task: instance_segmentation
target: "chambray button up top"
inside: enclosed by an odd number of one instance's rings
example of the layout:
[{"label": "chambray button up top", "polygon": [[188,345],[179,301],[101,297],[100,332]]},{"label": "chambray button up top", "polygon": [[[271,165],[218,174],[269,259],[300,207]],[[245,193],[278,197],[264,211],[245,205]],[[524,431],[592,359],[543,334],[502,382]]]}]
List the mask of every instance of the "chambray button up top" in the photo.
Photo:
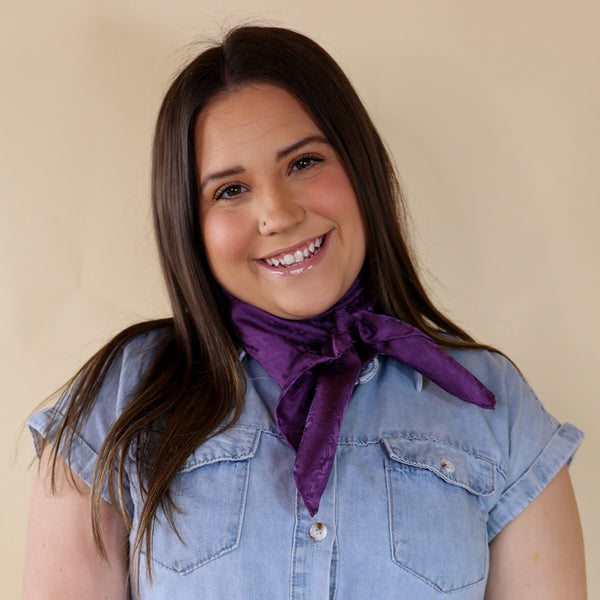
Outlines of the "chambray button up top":
[{"label": "chambray button up top", "polygon": [[[145,600],[226,599],[361,600],[365,598],[423,600],[482,600],[487,579],[490,541],[536,497],[577,449],[584,435],[570,424],[560,425],[543,407],[510,362],[496,354],[480,351],[458,351],[451,354],[496,394],[496,410],[485,410],[455,398],[396,360],[379,356],[362,371],[344,419],[334,465],[317,514],[312,519],[297,494],[292,476],[294,454],[274,425],[273,414],[280,388],[256,362],[247,356],[243,359],[248,381],[242,416],[236,425],[197,448],[176,477],[172,492],[180,510],[174,516],[180,537],[176,536],[161,513],[155,523],[151,583],[142,566],[138,589],[132,589],[132,597]],[[130,343],[109,373],[93,412],[74,446],[71,467],[89,485],[96,457],[106,432],[130,400],[151,361],[158,333],[142,335]],[[128,460],[125,503],[134,524],[133,539],[141,508],[141,490],[133,459],[134,448]],[[62,402],[31,417],[29,424],[38,451]]]}]

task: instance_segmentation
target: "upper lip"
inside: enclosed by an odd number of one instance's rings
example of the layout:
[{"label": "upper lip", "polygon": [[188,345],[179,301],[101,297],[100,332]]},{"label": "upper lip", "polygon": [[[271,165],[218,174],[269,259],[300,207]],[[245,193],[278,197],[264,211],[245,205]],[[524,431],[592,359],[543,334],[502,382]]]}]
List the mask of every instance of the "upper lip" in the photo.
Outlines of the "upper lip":
[{"label": "upper lip", "polygon": [[264,256],[259,259],[260,260],[270,259],[278,256],[282,254],[292,254],[298,249],[318,239],[319,238],[324,237],[330,232],[325,232],[327,233],[320,234],[307,238],[300,242],[282,249],[276,250]]}]

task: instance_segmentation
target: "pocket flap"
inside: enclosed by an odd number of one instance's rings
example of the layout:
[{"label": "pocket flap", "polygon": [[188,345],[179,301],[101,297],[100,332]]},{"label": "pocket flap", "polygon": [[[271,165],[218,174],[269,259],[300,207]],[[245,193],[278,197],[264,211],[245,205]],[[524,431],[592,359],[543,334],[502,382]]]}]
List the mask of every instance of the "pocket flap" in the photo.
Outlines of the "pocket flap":
[{"label": "pocket flap", "polygon": [[445,442],[424,438],[385,438],[383,442],[389,456],[392,460],[405,465],[429,470],[448,483],[459,486],[472,493],[481,496],[489,495],[494,491],[496,484],[496,469],[494,463],[489,460]]},{"label": "pocket flap", "polygon": [[[200,445],[188,458],[180,469],[178,473],[186,473],[202,466],[224,461],[236,462],[252,458],[256,451],[260,437],[260,430],[255,428],[239,427],[234,427],[217,434]],[[135,440],[130,447],[129,452],[130,459],[135,461],[138,446]],[[150,435],[156,437],[161,434],[154,430]],[[144,464],[149,464],[144,459]]]},{"label": "pocket flap", "polygon": [[260,429],[240,427],[234,427],[216,435],[208,440],[198,447],[188,459],[179,472],[187,472],[200,467],[218,462],[227,461],[233,462],[247,460],[254,457],[260,436]]}]

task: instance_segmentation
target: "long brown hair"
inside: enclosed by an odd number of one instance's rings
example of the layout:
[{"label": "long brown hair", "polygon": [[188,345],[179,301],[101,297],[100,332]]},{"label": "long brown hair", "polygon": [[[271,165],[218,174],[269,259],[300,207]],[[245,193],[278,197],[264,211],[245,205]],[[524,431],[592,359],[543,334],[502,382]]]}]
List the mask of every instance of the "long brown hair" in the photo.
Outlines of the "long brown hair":
[{"label": "long brown hair", "polygon": [[[154,521],[160,506],[171,516],[174,505],[168,491],[174,478],[190,454],[217,430],[234,424],[240,412],[246,386],[230,321],[223,307],[222,293],[210,271],[203,248],[198,211],[198,186],[195,173],[194,128],[198,114],[217,95],[252,82],[271,83],[289,91],[302,102],[343,161],[355,191],[367,232],[367,284],[382,307],[390,314],[416,326],[445,347],[482,348],[435,307],[423,287],[406,242],[404,204],[392,163],[381,139],[353,87],[335,61],[317,44],[301,34],[282,28],[247,26],[231,30],[220,44],[203,51],[178,74],[167,93],[159,113],[153,147],[152,196],[154,223],[159,252],[173,313],[173,318],[141,323],[124,330],[88,361],[69,385],[67,408],[50,441],[55,449],[62,445],[68,463],[74,437],[82,428],[109,370],[129,341],[145,332],[163,329],[155,360],[131,401],[108,432],[97,461],[92,491],[92,524],[98,549],[104,553],[99,523],[99,508],[103,486],[107,485],[111,501],[131,526],[122,495],[126,457],[133,446],[144,489],[144,502],[132,550],[139,566],[140,553],[144,550],[149,573]],[[160,430],[159,437],[145,435],[151,428]]]}]

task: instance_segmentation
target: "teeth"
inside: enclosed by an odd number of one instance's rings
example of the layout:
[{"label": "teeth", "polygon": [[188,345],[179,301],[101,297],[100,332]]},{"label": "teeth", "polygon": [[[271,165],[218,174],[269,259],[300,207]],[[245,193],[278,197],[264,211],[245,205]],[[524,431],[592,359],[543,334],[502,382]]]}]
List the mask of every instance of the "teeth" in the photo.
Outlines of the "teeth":
[{"label": "teeth", "polygon": [[325,236],[322,236],[309,243],[309,245],[302,250],[299,249],[293,252],[282,255],[277,258],[265,258],[264,261],[270,266],[277,267],[281,266],[286,267],[303,262],[305,259],[309,258],[319,252],[321,246],[322,246]]}]

